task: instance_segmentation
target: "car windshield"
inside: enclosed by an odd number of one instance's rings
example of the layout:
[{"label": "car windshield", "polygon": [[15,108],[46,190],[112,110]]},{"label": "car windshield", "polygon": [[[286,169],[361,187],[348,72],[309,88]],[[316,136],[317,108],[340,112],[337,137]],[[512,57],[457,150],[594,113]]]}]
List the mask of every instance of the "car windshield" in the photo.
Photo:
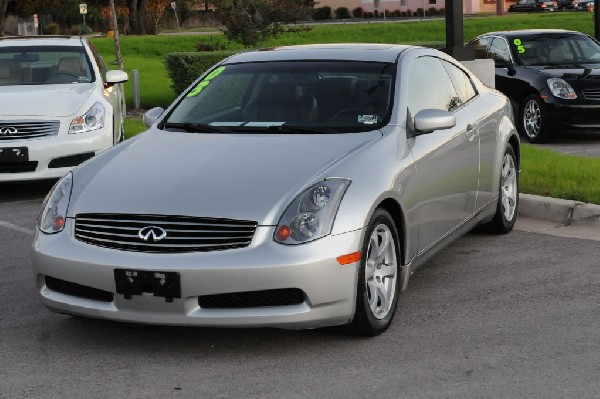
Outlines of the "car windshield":
[{"label": "car windshield", "polygon": [[94,76],[91,70],[91,66],[83,47],[65,46],[15,46],[13,47],[0,47],[0,86],[23,85],[63,84],[82,83],[94,82]]},{"label": "car windshield", "polygon": [[512,38],[511,44],[518,59],[523,65],[556,66],[592,63],[600,63],[600,45],[588,36],[579,34],[562,34],[556,35],[544,34],[542,35],[527,36],[520,38]]},{"label": "car windshield", "polygon": [[165,128],[178,128],[190,131],[213,132],[238,132],[262,130],[285,133],[325,133],[371,131],[380,127],[389,121],[391,112],[395,72],[394,64],[373,62],[323,61],[281,61],[222,65],[215,69],[187,92],[161,126]]}]

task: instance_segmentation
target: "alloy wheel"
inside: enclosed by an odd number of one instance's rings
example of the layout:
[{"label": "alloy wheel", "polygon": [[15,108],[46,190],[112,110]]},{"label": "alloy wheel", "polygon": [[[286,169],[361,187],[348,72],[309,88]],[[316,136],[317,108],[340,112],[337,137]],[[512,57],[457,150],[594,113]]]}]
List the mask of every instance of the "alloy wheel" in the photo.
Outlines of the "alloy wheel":
[{"label": "alloy wheel", "polygon": [[507,221],[512,221],[515,216],[517,201],[517,172],[515,163],[513,157],[507,153],[504,156],[501,174],[501,201],[502,203],[504,216]]},{"label": "alloy wheel", "polygon": [[526,134],[529,138],[534,139],[540,134],[541,126],[541,111],[540,106],[536,100],[530,98],[527,102],[524,108],[523,117],[523,123],[524,129]]},{"label": "alloy wheel", "polygon": [[397,257],[393,234],[387,225],[383,224],[379,224],[373,231],[369,240],[365,270],[365,279],[367,295],[370,310],[375,318],[380,320],[385,318],[390,311],[396,294],[397,264]]}]

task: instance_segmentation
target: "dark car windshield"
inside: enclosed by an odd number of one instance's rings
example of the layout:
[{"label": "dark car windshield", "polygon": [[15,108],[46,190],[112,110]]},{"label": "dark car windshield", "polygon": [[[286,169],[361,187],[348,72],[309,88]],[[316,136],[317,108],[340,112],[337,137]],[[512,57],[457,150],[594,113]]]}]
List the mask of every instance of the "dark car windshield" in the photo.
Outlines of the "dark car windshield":
[{"label": "dark car windshield", "polygon": [[94,75],[91,71],[90,63],[82,46],[15,46],[13,47],[0,47],[0,86],[17,85],[68,84],[75,83],[86,83],[94,81]]},{"label": "dark car windshield", "polygon": [[600,45],[588,36],[580,34],[550,34],[543,34],[511,39],[511,44],[518,59],[523,65],[543,65],[554,66],[578,64],[593,63],[600,63]]},{"label": "dark car windshield", "polygon": [[236,64],[224,65],[215,69],[193,87],[176,107],[162,126],[168,128],[178,128],[190,131],[238,132],[263,130],[274,132],[301,134],[375,130],[388,122],[391,112],[395,71],[393,64],[373,62],[303,61],[285,61]]}]

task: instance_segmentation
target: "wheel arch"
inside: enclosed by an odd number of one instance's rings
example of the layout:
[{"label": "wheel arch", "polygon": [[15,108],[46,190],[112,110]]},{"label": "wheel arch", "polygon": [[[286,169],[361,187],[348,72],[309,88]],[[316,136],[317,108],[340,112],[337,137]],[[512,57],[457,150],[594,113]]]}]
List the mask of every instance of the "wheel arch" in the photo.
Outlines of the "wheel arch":
[{"label": "wheel arch", "polygon": [[408,236],[406,233],[407,228],[405,215],[401,205],[393,198],[388,197],[379,202],[377,206],[374,207],[372,214],[378,209],[385,209],[391,216],[397,231],[398,237],[398,243],[400,247],[401,257],[403,265],[407,263],[407,253],[406,248],[408,247],[407,242]]}]

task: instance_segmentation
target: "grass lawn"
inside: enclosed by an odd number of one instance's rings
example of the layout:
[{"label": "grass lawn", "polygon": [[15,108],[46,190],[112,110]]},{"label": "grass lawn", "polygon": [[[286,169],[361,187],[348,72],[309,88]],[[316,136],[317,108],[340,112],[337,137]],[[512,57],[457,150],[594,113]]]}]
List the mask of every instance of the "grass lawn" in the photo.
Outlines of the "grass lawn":
[{"label": "grass lawn", "polygon": [[566,199],[576,200],[588,203],[600,204],[600,159],[561,154],[549,149],[544,149],[527,144],[522,144],[521,182],[521,192]]},{"label": "grass lawn", "polygon": [[[524,144],[522,154],[521,192],[600,204],[600,159],[570,156]],[[242,45],[227,43],[222,35],[178,35],[174,36],[121,36],[121,48],[127,73],[136,68],[139,72],[142,109],[157,106],[167,107],[176,97],[164,66],[164,55],[171,52],[194,51],[197,44],[225,43],[228,49],[243,49]],[[429,43],[438,42],[443,45],[445,40],[445,22],[441,20],[417,20],[413,22],[373,22],[366,24],[337,24],[312,26],[311,31],[298,34],[284,34],[265,43],[265,47],[297,44],[351,42],[396,43]],[[496,30],[543,28],[558,28],[575,30],[594,35],[593,13],[580,12],[562,12],[545,14],[512,15],[470,18],[464,21],[464,40],[469,40],[479,34]],[[112,38],[96,38],[92,40],[107,63],[115,58]],[[125,125],[126,136],[130,137],[145,130],[143,123],[137,118],[128,118]],[[131,86],[129,82],[126,86],[128,103],[131,104]]]},{"label": "grass lawn", "polygon": [[[221,43],[234,50],[244,50],[241,45],[229,42],[220,34],[207,36],[203,35],[151,36],[120,36],[121,51],[124,59],[125,68],[128,73],[133,69],[139,70],[141,101],[143,109],[158,106],[166,107],[176,96],[172,89],[164,64],[164,55],[168,53],[195,51],[195,47],[199,44]],[[445,20],[416,20],[409,22],[376,22],[361,24],[327,24],[313,26],[309,32],[283,34],[277,38],[269,40],[263,45],[266,47],[299,44],[349,42],[396,43],[429,44],[433,42],[445,43]],[[464,37],[467,41],[479,34],[495,30],[530,28],[559,28],[577,30],[590,34],[594,32],[592,13],[580,12],[561,12],[559,13],[519,15],[467,18],[464,24]],[[92,40],[107,64],[115,59],[113,38],[94,38]],[[128,104],[132,104],[131,95],[131,83],[125,85]]]}]

